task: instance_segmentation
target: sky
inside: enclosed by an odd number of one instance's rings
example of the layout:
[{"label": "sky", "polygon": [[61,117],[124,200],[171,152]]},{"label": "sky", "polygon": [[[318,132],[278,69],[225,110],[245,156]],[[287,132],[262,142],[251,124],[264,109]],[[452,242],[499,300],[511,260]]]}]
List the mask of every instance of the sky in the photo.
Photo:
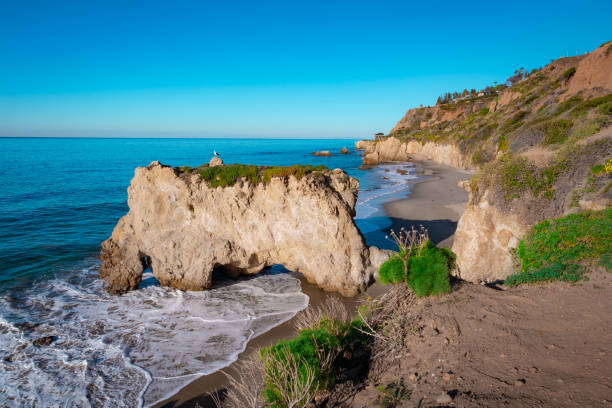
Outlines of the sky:
[{"label": "sky", "polygon": [[612,1],[441,1],[243,1],[194,1],[0,0],[0,136],[213,137],[366,138],[377,132],[388,132],[409,108],[434,104],[437,96],[447,91],[486,87],[494,81],[503,82],[515,69],[540,67],[557,58],[585,53],[612,39]]}]

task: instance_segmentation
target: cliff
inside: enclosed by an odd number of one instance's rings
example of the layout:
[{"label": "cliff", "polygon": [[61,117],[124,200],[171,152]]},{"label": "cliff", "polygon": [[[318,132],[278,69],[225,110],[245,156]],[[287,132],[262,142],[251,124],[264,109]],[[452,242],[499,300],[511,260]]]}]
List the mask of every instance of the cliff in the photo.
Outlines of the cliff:
[{"label": "cliff", "polygon": [[302,273],[308,280],[326,290],[337,291],[344,295],[354,295],[367,286],[374,271],[385,258],[385,254],[375,248],[368,248],[353,219],[359,183],[341,170],[323,170],[300,167],[264,169],[253,166],[230,166],[204,167],[202,171],[187,168],[177,169],[154,162],[144,168],[137,168],[128,191],[129,212],[119,220],[110,238],[102,243],[100,276],[108,282],[107,291],[117,294],[138,288],[144,267],[149,266],[161,285],[187,290],[203,290],[210,287],[213,269],[220,268],[230,275],[253,274],[272,264],[281,264],[291,270]]},{"label": "cliff", "polygon": [[610,206],[612,191],[609,178],[600,170],[612,154],[612,41],[585,55],[559,59],[540,69],[535,70],[509,86],[498,85],[446,103],[409,110],[383,140],[357,142],[356,147],[365,150],[364,163],[375,164],[382,162],[427,159],[455,167],[480,169],[469,185],[470,201],[465,212],[459,221],[452,250],[457,254],[458,274],[465,280],[476,282],[504,279],[514,271],[513,252],[529,227],[539,221],[584,209],[602,209]]}]

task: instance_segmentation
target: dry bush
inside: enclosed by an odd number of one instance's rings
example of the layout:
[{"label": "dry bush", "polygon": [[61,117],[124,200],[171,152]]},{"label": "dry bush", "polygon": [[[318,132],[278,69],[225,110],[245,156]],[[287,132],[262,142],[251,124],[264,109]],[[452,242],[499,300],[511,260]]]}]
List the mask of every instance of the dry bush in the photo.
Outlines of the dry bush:
[{"label": "dry bush", "polygon": [[263,355],[266,381],[275,388],[282,400],[284,406],[291,408],[303,405],[313,399],[317,390],[314,386],[316,378],[316,373],[312,367],[285,347],[280,352],[280,356],[272,353]]},{"label": "dry bush", "polygon": [[348,311],[344,305],[337,297],[329,296],[322,304],[317,307],[307,308],[296,315],[294,319],[294,326],[299,331],[312,328],[319,326],[322,320],[328,320],[333,321],[337,320],[345,324],[349,319]]},{"label": "dry bush", "polygon": [[262,394],[264,387],[264,368],[262,363],[258,358],[256,353],[254,353],[244,360],[236,364],[236,375],[231,375],[225,372],[224,373],[228,380],[228,386],[223,399],[216,393],[210,394],[216,406],[220,408],[256,408],[264,406]]},{"label": "dry bush", "polygon": [[388,235],[385,238],[390,241],[394,242],[397,246],[399,251],[399,256],[405,261],[412,255],[414,251],[418,251],[417,255],[419,255],[421,250],[429,240],[428,231],[421,225],[418,230],[412,226],[410,231],[402,227],[398,233],[393,230],[390,231],[391,240]]},{"label": "dry bush", "polygon": [[[405,340],[408,335],[417,333],[419,329],[414,323],[411,317],[411,310],[417,301],[416,294],[404,285],[394,285],[392,289],[382,296],[380,298],[365,302],[363,307],[359,309],[358,314],[364,324],[368,329],[363,332],[375,338],[375,342],[383,343],[381,347],[373,347],[377,350],[381,350],[379,354],[393,355],[395,350],[403,348]],[[375,359],[381,356],[376,354],[372,356]]]}]

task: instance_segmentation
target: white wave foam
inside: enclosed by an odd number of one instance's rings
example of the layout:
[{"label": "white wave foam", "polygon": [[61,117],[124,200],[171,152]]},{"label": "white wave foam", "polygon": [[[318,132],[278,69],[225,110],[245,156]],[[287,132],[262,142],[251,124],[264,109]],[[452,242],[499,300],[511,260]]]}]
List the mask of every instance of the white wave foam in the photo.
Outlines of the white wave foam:
[{"label": "white wave foam", "polygon": [[[106,294],[94,268],[89,268],[78,275],[40,283],[20,294],[18,299],[6,294],[0,298],[0,406],[132,407],[152,404],[167,398],[199,376],[211,373],[231,364],[244,349],[250,339],[291,318],[308,305],[308,297],[301,292],[299,281],[287,274],[265,275],[202,292],[183,292],[146,283],[143,288],[119,297]],[[48,346],[35,347],[31,340],[52,335],[56,340]],[[15,322],[28,322],[37,326],[21,329]],[[152,277],[146,274],[145,282]]]},{"label": "white wave foam", "polygon": [[[376,215],[385,215],[382,211],[382,203],[385,202],[388,196],[408,191],[412,181],[417,177],[412,174],[413,168],[410,163],[403,163],[401,164],[382,164],[368,171],[374,172],[373,177],[376,180],[373,188],[359,192],[359,198],[356,204],[356,219],[365,219],[370,218]],[[400,174],[397,170],[404,170],[409,172],[409,174]]]}]

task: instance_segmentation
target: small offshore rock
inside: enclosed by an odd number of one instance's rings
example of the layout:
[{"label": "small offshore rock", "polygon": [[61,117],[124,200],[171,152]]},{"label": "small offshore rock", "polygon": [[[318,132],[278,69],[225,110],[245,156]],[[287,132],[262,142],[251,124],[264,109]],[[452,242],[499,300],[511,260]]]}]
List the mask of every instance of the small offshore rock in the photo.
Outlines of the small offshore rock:
[{"label": "small offshore rock", "polygon": [[332,156],[332,154],[329,150],[325,150],[323,151],[319,151],[313,152],[313,155],[318,156],[328,157]]},{"label": "small offshore rock", "polygon": [[348,147],[344,147],[340,150],[340,154],[348,154],[351,152],[346,148]]},{"label": "small offshore rock", "polygon": [[219,157],[216,156],[212,158],[211,159],[209,162],[209,166],[211,167],[220,166],[224,164],[223,160]]},{"label": "small offshore rock", "polygon": [[32,344],[36,346],[45,346],[49,345],[55,340],[55,336],[44,336],[33,341]]},{"label": "small offshore rock", "polygon": [[436,398],[436,403],[439,404],[448,404],[452,403],[452,398],[449,394],[445,393],[440,395]]}]

